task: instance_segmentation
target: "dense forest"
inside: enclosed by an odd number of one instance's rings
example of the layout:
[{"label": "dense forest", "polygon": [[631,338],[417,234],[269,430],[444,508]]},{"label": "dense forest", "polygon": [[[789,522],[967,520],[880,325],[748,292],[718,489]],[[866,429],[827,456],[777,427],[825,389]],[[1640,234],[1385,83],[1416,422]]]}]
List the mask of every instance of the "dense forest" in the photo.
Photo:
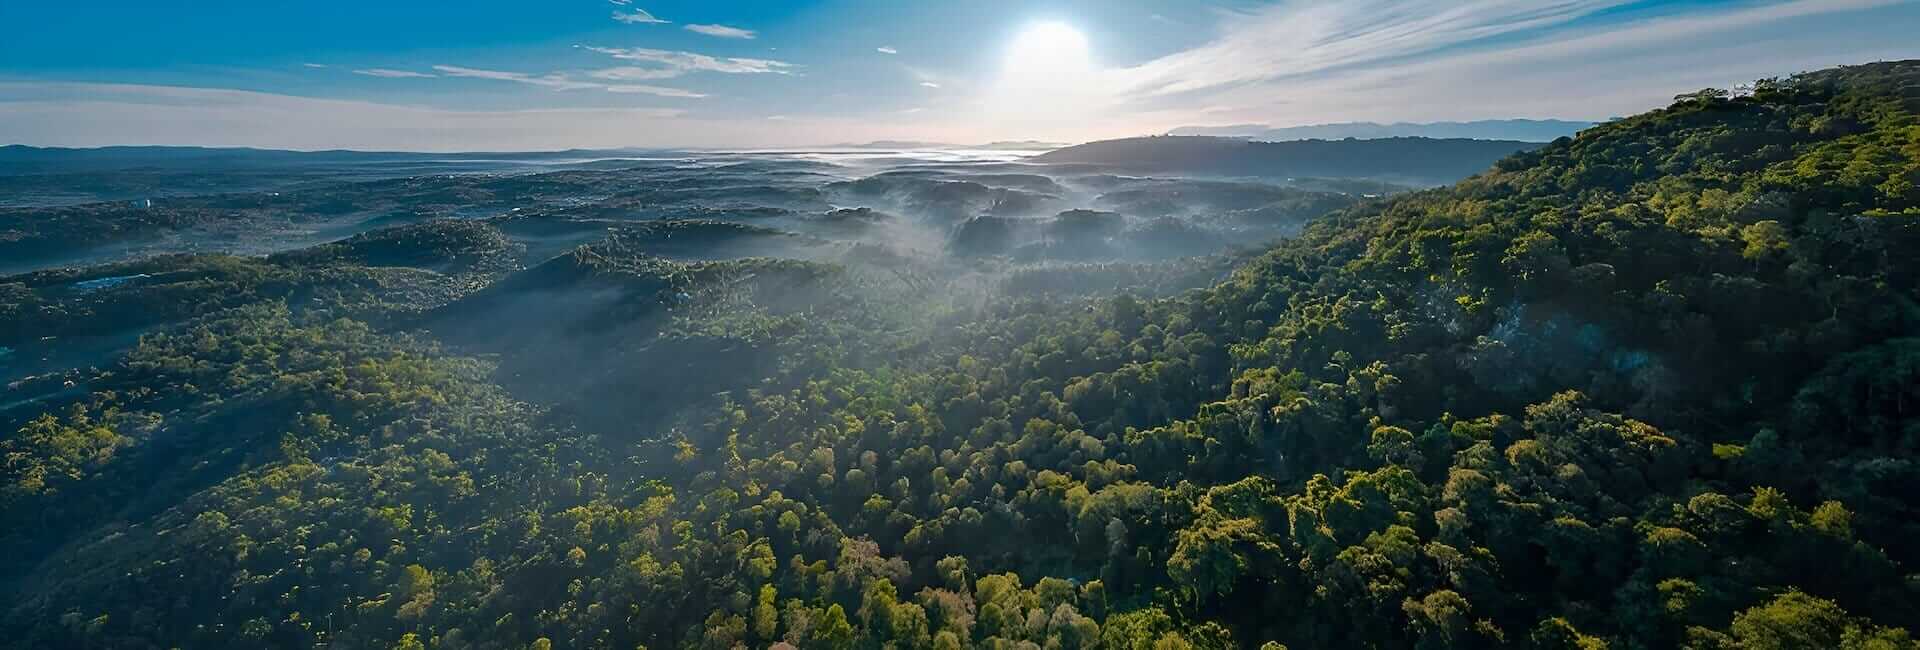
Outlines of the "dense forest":
[{"label": "dense forest", "polygon": [[[1920,623],[1920,85],[1920,61],[1832,69],[1699,94],[1511,157],[1460,184],[1346,206],[1221,273],[1203,264],[1014,273],[991,285],[863,265],[768,259],[674,261],[652,256],[647,230],[620,233],[520,270],[503,225],[433,222],[270,257],[189,255],[0,278],[0,347],[60,332],[125,333],[132,348],[105,362],[16,380],[0,417],[0,646],[24,648],[1233,648],[1913,648]],[[1203,274],[1207,287],[1181,292],[1176,272]]]}]

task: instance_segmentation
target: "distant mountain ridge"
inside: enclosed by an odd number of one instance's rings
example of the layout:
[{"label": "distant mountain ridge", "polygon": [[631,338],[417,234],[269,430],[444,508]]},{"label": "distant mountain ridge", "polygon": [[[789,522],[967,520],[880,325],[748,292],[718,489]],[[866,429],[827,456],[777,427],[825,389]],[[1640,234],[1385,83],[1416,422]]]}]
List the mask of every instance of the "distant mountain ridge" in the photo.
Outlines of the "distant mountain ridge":
[{"label": "distant mountain ridge", "polygon": [[572,150],[521,152],[422,152],[346,150],[342,149],[310,151],[230,147],[164,146],[115,146],[91,148],[40,147],[21,145],[0,145],[0,174],[66,173],[132,169],[205,170],[214,169],[253,169],[296,166],[307,167],[320,165],[390,163],[429,161],[464,162],[514,161],[521,162],[546,162],[656,154],[660,152],[641,149]]},{"label": "distant mountain ridge", "polygon": [[[0,175],[93,172],[133,169],[155,169],[200,171],[333,165],[432,162],[449,163],[544,163],[679,155],[697,157],[716,150],[625,148],[508,152],[426,152],[347,150],[291,150],[238,147],[212,147],[157,145],[112,146],[91,148],[44,147],[13,144],[0,146]],[[968,145],[929,142],[893,141],[831,145],[828,149],[915,150],[948,149],[991,151],[1042,151],[1060,148],[1066,144],[1027,140]]]},{"label": "distant mountain ridge", "polygon": [[1261,124],[1180,127],[1170,131],[1170,135],[1226,137],[1273,142],[1318,139],[1336,140],[1349,138],[1372,139],[1403,137],[1417,137],[1451,139],[1511,140],[1533,142],[1549,142],[1597,125],[1593,122],[1546,119],[1508,119],[1458,122],[1404,123],[1347,122],[1289,127],[1273,127]]},{"label": "distant mountain ridge", "polygon": [[997,141],[984,144],[970,145],[924,141],[881,140],[862,143],[848,143],[833,145],[828,148],[844,149],[958,149],[1000,151],[1033,151],[1058,149],[1069,145],[1065,143],[1047,142],[1034,140],[1012,141]]},{"label": "distant mountain ridge", "polygon": [[1504,157],[1542,147],[1542,143],[1496,140],[1409,138],[1264,142],[1235,138],[1192,136],[1153,136],[1095,142],[1062,149],[1028,159],[1033,162],[1055,164],[1094,164],[1141,172],[1168,172],[1235,177],[1287,178],[1304,177],[1366,178],[1432,185],[1451,183],[1485,170]]}]

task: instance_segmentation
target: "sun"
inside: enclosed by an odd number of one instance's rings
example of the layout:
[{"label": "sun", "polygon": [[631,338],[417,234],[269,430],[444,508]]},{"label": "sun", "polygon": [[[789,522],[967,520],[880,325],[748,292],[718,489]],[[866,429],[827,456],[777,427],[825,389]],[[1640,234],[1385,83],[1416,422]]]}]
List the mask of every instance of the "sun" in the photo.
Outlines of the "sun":
[{"label": "sun", "polygon": [[1115,105],[1112,88],[1116,80],[1100,61],[1096,41],[1068,22],[1049,20],[1025,23],[1012,30],[1003,50],[999,77],[983,85],[975,115],[1003,132],[1063,132],[1067,129],[1081,129]]},{"label": "sun", "polygon": [[1066,23],[1057,21],[1046,21],[1031,24],[1022,29],[1013,40],[1008,50],[1006,63],[1009,68],[1054,68],[1090,64],[1090,50],[1087,37],[1079,30]]},{"label": "sun", "polygon": [[1046,86],[1072,81],[1094,68],[1088,39],[1081,31],[1066,23],[1057,21],[1046,21],[1028,24],[1013,39],[1006,53],[1003,74],[1006,80],[1017,85],[1031,85]]},{"label": "sun", "polygon": [[1088,36],[1070,24],[1058,21],[1041,21],[1026,24],[1016,31],[1006,47],[999,77],[984,97],[985,116],[1001,124],[1003,128],[1048,128],[1083,122],[1106,103],[1105,81]]}]

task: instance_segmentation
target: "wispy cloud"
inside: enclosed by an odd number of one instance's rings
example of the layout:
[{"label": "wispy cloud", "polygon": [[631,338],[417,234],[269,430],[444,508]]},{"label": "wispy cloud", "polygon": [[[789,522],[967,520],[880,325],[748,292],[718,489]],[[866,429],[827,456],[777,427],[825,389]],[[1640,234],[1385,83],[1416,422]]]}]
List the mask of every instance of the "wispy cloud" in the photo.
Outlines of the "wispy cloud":
[{"label": "wispy cloud", "polygon": [[[1595,118],[1635,112],[1658,104],[1673,92],[1893,54],[1911,56],[1913,47],[1888,46],[1889,29],[1865,17],[1842,17],[1845,13],[1881,10],[1912,15],[1913,0],[1786,0],[1687,4],[1659,10],[1644,0],[1300,0],[1253,11],[1228,13],[1215,41],[1133,67],[1104,70],[1098,84],[1118,90],[1109,98],[1133,117],[1182,115],[1202,121],[1255,120],[1279,124],[1360,119],[1473,119],[1521,115]],[[1185,106],[1214,106],[1211,118]]]},{"label": "wispy cloud", "polygon": [[563,74],[555,73],[537,76],[525,73],[468,68],[459,66],[437,65],[433,69],[451,77],[471,78],[513,82],[558,90],[575,90],[595,88],[604,85],[591,82],[576,81]]},{"label": "wispy cloud", "polygon": [[[613,20],[627,24],[667,24],[671,22],[659,18],[644,9],[634,9],[630,12],[614,11],[612,15]],[[627,2],[616,2],[615,4],[625,5]]]},{"label": "wispy cloud", "polygon": [[594,78],[611,81],[635,81],[669,79],[684,75],[684,70],[668,68],[650,68],[634,66],[622,66],[591,71],[587,74]]},{"label": "wispy cloud", "polygon": [[383,78],[431,78],[435,75],[412,71],[382,68],[372,68],[370,69],[358,69],[353,71],[354,74]]},{"label": "wispy cloud", "polygon": [[1771,3],[1745,6],[1702,15],[1684,15],[1637,22],[1613,29],[1593,30],[1525,43],[1502,50],[1476,52],[1452,59],[1461,62],[1488,62],[1502,56],[1573,56],[1604,51],[1625,51],[1643,48],[1662,48],[1672,50],[1686,50],[1702,43],[1690,39],[1702,36],[1826,14],[1864,10],[1908,3],[1912,0],[1788,0]]},{"label": "wispy cloud", "polygon": [[751,30],[716,24],[689,24],[684,27],[686,30],[714,37],[751,40],[757,38],[757,33]]},{"label": "wispy cloud", "polygon": [[[731,74],[790,74],[795,65],[783,61],[751,58],[724,58],[689,52],[639,48],[615,48],[592,46],[581,46],[587,50],[621,60],[655,65],[656,76],[644,77],[657,79],[676,77],[689,72],[713,72]],[[636,68],[615,68],[622,71],[615,74],[626,75],[638,74]]]},{"label": "wispy cloud", "polygon": [[1212,43],[1153,61],[1126,71],[1132,90],[1156,94],[1181,93],[1324,71],[1338,67],[1352,68],[1428,54],[1493,38],[1563,25],[1634,0],[1307,0],[1283,3],[1255,11],[1229,13],[1227,33]]},{"label": "wispy cloud", "polygon": [[896,55],[900,52],[896,48],[889,46],[876,47],[876,51],[883,54],[892,55]]},{"label": "wispy cloud", "polygon": [[565,73],[550,73],[543,76],[517,72],[480,69],[436,64],[433,69],[449,77],[482,79],[517,83],[561,91],[586,90],[602,90],[608,92],[624,94],[646,94],[664,97],[681,98],[702,98],[708,95],[682,89],[647,85],[625,84],[611,84],[575,79]]},{"label": "wispy cloud", "polygon": [[676,88],[647,85],[621,84],[613,84],[602,87],[607,92],[623,94],[643,94],[673,98],[706,98],[707,94]]},{"label": "wispy cloud", "polygon": [[941,85],[937,83],[928,81],[922,81],[919,85],[926,88],[936,89],[941,88]]},{"label": "wispy cloud", "polygon": [[308,62],[310,63],[303,63],[302,65],[309,68],[322,69],[330,67],[326,64],[314,63]]}]

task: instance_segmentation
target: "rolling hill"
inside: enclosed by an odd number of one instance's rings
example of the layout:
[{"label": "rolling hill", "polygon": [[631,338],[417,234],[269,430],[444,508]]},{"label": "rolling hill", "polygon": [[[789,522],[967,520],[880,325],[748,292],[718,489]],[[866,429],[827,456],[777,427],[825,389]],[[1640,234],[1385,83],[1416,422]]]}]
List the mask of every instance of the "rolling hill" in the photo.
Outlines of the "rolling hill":
[{"label": "rolling hill", "polygon": [[1539,148],[1537,143],[1456,139],[1396,138],[1365,140],[1305,140],[1290,142],[1253,142],[1241,139],[1188,136],[1159,136],[1096,142],[1060,149],[1030,159],[1035,162],[1103,165],[1140,172],[1205,174],[1233,177],[1291,178],[1305,177],[1366,178],[1435,185],[1453,182],[1483,170],[1495,161],[1515,153]]},{"label": "rolling hill", "polygon": [[1336,140],[1351,138],[1369,139],[1401,137],[1452,138],[1546,142],[1573,135],[1597,124],[1593,122],[1558,120],[1509,119],[1459,122],[1413,123],[1395,123],[1353,122],[1282,127],[1273,127],[1258,124],[1182,127],[1171,130],[1169,135],[1227,137],[1272,142],[1315,139]]}]

